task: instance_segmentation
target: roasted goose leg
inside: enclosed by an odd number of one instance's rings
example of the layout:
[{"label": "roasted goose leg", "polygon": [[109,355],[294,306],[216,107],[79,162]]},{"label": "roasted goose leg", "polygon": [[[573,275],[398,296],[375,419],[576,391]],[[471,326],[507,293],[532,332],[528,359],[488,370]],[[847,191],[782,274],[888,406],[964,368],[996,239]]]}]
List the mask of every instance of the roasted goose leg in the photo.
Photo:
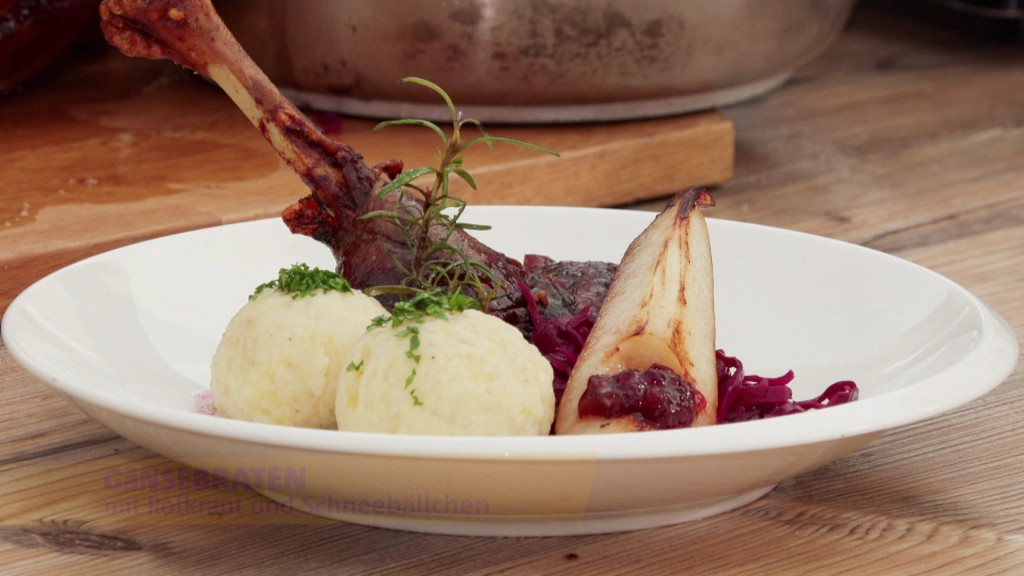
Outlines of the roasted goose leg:
[{"label": "roasted goose leg", "polygon": [[[412,258],[406,243],[396,228],[383,219],[359,219],[372,211],[396,208],[398,193],[380,199],[374,191],[403,170],[401,161],[389,161],[374,167],[366,166],[361,155],[350,147],[329,138],[284,97],[237,43],[208,0],[104,0],[100,10],[102,30],[108,41],[129,56],[170,60],[216,81],[261,132],[285,162],[300,176],[312,193],[286,209],[282,218],[293,232],[310,236],[331,247],[340,271],[356,288],[397,284],[405,276],[394,260],[406,264]],[[523,300],[516,287],[524,272],[520,263],[492,250],[462,231],[449,241],[474,260],[490,267],[506,290],[503,296],[492,301],[492,310],[500,315],[522,309]],[[417,200],[404,194],[402,210],[421,210]]]}]

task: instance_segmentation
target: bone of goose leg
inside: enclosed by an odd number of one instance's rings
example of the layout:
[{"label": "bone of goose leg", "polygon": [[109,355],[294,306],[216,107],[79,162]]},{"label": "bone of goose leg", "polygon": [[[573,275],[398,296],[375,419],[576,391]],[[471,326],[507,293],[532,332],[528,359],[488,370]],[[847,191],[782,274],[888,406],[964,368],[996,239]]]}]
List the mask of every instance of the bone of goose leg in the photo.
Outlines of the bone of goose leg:
[{"label": "bone of goose leg", "polygon": [[[100,9],[102,30],[108,41],[127,55],[152,59],[167,59],[207,77],[219,85],[262,133],[285,162],[302,178],[317,197],[321,207],[329,210],[340,201],[345,209],[356,210],[380,178],[380,172],[370,169],[354,150],[325,136],[293,105],[280,92],[251,59],[230,32],[208,0],[105,0]],[[333,199],[323,198],[324,194],[333,195]],[[337,219],[343,215],[331,214]]]},{"label": "bone of goose leg", "polygon": [[[374,187],[401,171],[401,162],[391,161],[370,169],[356,151],[325,136],[278,91],[237,42],[208,0],[104,0],[100,10],[102,31],[110,43],[129,56],[169,60],[211,78],[223,88],[314,193],[287,208],[282,216],[292,231],[308,235],[331,247],[340,271],[357,288],[400,283],[404,275],[394,260],[407,263],[411,257],[400,233],[378,219],[363,220],[359,217],[376,209],[394,209],[394,194],[380,200],[374,198]],[[522,275],[521,263],[489,248],[460,229],[449,240],[468,258],[489,267],[506,290],[490,307],[499,314],[522,314],[522,298],[514,288]]]}]

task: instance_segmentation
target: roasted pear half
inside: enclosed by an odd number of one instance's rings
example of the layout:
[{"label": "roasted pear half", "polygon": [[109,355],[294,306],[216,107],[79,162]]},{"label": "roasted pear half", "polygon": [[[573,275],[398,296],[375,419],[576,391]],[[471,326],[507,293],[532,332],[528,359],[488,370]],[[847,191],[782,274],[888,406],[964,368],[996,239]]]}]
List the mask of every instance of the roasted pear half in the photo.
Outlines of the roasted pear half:
[{"label": "roasted pear half", "polygon": [[612,433],[664,428],[639,410],[610,417],[589,415],[581,416],[580,403],[593,376],[615,376],[631,370],[645,371],[654,366],[667,368],[691,385],[697,399],[691,426],[714,424],[717,406],[717,380],[715,346],[714,284],[711,245],[706,221],[700,209],[715,204],[704,188],[691,188],[677,194],[645,230],[628,247],[591,332],[569,379],[557,413],[555,428],[556,434]]}]

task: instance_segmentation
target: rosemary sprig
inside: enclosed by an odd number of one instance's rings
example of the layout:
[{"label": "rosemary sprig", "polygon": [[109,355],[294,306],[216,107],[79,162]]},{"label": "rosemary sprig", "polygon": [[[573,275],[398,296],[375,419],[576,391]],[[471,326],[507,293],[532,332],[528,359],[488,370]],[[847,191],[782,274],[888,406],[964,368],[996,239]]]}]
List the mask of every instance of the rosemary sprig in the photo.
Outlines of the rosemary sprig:
[{"label": "rosemary sprig", "polygon": [[[442,141],[437,155],[438,167],[426,166],[405,170],[378,191],[378,201],[396,193],[394,209],[377,210],[366,214],[361,218],[382,218],[398,229],[412,257],[408,264],[392,253],[392,261],[406,275],[400,286],[380,286],[363,289],[368,295],[396,294],[401,297],[388,314],[375,318],[368,329],[390,326],[396,337],[409,339],[406,355],[415,365],[403,384],[415,406],[423,405],[414,385],[420,358],[420,324],[429,317],[447,318],[448,314],[472,309],[486,310],[491,299],[504,290],[494,272],[484,264],[473,260],[451,241],[456,231],[485,230],[490,227],[462,222],[466,201],[449,193],[453,175],[476,191],[478,185],[464,166],[464,152],[472,146],[485,143],[489,148],[498,143],[520,146],[558,156],[558,152],[514,139],[490,136],[478,120],[463,117],[446,92],[437,85],[424,79],[411,77],[402,80],[431,89],[442,97],[451,114],[452,125],[450,135],[433,122],[417,119],[405,119],[382,122],[375,127],[375,132],[396,125],[421,126],[433,131]],[[469,125],[481,134],[465,140],[463,129]],[[352,362],[346,370],[360,371],[363,363]],[[420,184],[425,177],[431,177],[428,184]],[[414,195],[414,202],[406,195]]]},{"label": "rosemary sprig", "polygon": [[[471,259],[450,240],[456,230],[485,230],[490,227],[467,223],[460,220],[466,206],[466,200],[450,195],[450,186],[453,175],[476,191],[478,185],[464,166],[464,152],[471,147],[482,144],[492,147],[497,143],[515,145],[558,156],[556,151],[515,139],[491,136],[477,120],[463,117],[447,93],[435,83],[411,76],[403,81],[429,88],[441,96],[451,113],[452,126],[450,135],[433,122],[420,119],[404,119],[382,122],[375,127],[375,132],[390,126],[402,125],[421,126],[433,131],[440,138],[442,146],[438,151],[438,166],[425,166],[406,170],[378,191],[379,199],[391,194],[399,194],[398,209],[373,211],[362,218],[385,218],[399,229],[412,254],[408,266],[393,257],[394,262],[407,274],[400,287],[378,287],[370,292],[384,293],[389,292],[407,296],[421,291],[450,294],[465,293],[480,302],[480,308],[486,309],[489,301],[501,288],[493,272],[486,266]],[[404,194],[416,194],[422,202],[422,211],[408,209]],[[481,135],[466,140],[462,129],[467,126],[475,127]],[[417,182],[427,176],[433,176],[428,185],[422,185]]]}]

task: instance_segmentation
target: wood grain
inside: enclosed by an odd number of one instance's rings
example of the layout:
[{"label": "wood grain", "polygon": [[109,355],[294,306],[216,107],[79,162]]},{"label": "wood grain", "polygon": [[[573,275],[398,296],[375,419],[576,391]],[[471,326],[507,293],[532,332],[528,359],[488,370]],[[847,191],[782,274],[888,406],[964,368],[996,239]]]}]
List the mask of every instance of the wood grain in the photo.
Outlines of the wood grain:
[{"label": "wood grain", "polygon": [[[15,364],[4,347],[0,351],[0,564],[6,574],[34,574],[73,570],[77,573],[269,574],[288,573],[414,574],[796,574],[1024,574],[1024,447],[1019,418],[1024,411],[1024,373],[1019,366],[997,390],[953,412],[896,430],[850,456],[784,483],[760,500],[732,512],[671,528],[573,538],[493,539],[432,536],[358,527],[305,515],[196,516],[160,517],[132,504],[103,483],[110,471],[177,466],[97,425]],[[1024,54],[1021,45],[1002,45],[886,10],[880,3],[862,3],[838,42],[820,58],[801,68],[791,82],[768,96],[721,110],[736,130],[734,178],[717,187],[713,216],[792,228],[866,245],[922,264],[961,283],[1001,314],[1018,334],[1024,334]],[[15,216],[28,201],[27,218],[46,225],[32,235],[3,230],[0,291],[99,245],[95,222],[75,221],[71,204],[91,203],[108,214],[147,222],[136,233],[106,236],[111,245],[180,228],[264,215],[293,199],[298,186],[217,99],[205,97],[213,89],[143,63],[126,67],[128,82],[160,101],[169,84],[218,124],[215,131],[173,116],[178,128],[166,131],[141,94],[127,90],[112,104],[109,87],[84,81],[96,70],[62,70],[50,85],[81,81],[75,106],[51,108],[44,97],[19,99],[18,110],[35,114],[34,134],[21,123],[16,142],[9,135],[8,103],[0,103],[0,153],[6,161],[0,168],[4,218]],[[122,207],[116,199],[118,187],[131,187],[135,164],[160,167],[178,175],[150,191],[145,201]],[[132,162],[80,164],[66,159],[71,141],[100,156],[131,150]],[[193,497],[238,502],[248,511],[267,502],[250,490],[195,492]],[[182,203],[182,191],[205,187],[212,191],[201,205]],[[12,192],[42,185],[50,200],[25,199]],[[167,150],[194,150],[183,166],[167,157]],[[247,170],[239,187],[239,171],[224,164],[245,155]],[[661,198],[630,206],[641,210],[661,207]],[[229,141],[208,140],[210,132],[240,135]],[[118,135],[127,129],[136,137],[129,146]],[[603,138],[578,132],[574,138],[596,142]],[[42,156],[50,157],[53,175],[42,167]],[[31,175],[18,165],[35,161]],[[167,112],[170,101],[151,104]]]}]

